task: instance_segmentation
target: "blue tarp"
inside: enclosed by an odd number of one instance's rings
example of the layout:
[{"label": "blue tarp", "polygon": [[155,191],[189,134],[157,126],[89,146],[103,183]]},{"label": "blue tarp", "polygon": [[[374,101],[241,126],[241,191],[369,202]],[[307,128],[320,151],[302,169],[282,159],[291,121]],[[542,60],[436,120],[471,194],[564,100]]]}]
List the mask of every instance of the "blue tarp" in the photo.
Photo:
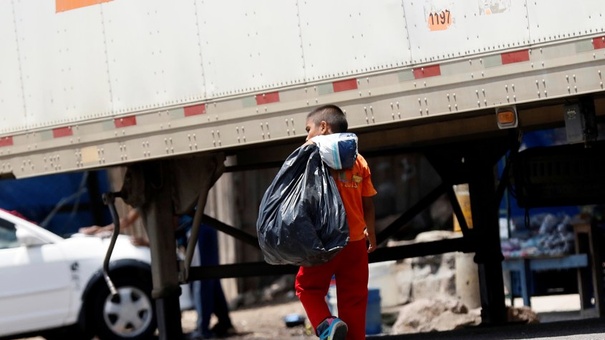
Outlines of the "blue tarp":
[{"label": "blue tarp", "polygon": [[[103,208],[99,221],[95,221],[92,206],[100,201],[99,195],[108,191],[109,185],[106,171],[97,172],[86,172],[49,175],[23,179],[7,180],[0,180],[0,208],[7,210],[16,210],[30,220],[59,235],[66,235],[74,233],[81,227],[98,223],[107,224],[111,221],[108,209]],[[96,187],[91,193],[90,186],[92,182]]]}]

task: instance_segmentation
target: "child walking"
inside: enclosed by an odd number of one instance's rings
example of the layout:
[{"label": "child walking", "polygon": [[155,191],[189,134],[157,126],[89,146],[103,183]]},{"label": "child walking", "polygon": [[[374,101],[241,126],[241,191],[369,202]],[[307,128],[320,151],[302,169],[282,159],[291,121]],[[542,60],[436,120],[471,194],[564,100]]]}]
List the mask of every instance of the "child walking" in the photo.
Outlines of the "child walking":
[{"label": "child walking", "polygon": [[[368,254],[376,249],[374,208],[372,197],[377,193],[372,183],[370,169],[365,159],[359,153],[352,168],[339,170],[330,169],[344,205],[349,229],[349,242],[332,260],[320,265],[299,268],[295,283],[296,292],[317,335],[323,340],[356,340],[365,339],[365,327],[368,292]],[[347,132],[348,124],[345,113],[336,105],[325,105],[314,110],[308,114],[306,123],[307,143],[312,143],[311,138],[321,135]],[[333,275],[336,281],[338,316],[331,315],[325,299]]]}]

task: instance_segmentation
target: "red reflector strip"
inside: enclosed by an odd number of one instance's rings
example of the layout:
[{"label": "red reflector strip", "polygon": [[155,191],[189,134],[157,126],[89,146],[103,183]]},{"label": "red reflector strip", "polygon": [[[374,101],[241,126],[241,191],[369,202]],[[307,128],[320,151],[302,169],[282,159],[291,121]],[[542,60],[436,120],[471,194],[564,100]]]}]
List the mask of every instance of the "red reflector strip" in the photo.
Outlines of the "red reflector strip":
[{"label": "red reflector strip", "polygon": [[594,49],[600,49],[605,48],[605,36],[603,37],[594,38],[592,42],[593,42]]},{"label": "red reflector strip", "polygon": [[206,113],[206,106],[205,104],[201,104],[199,105],[195,105],[187,107],[184,107],[184,116],[188,117],[189,116],[204,114]]},{"label": "red reflector strip", "polygon": [[506,53],[501,54],[502,64],[507,64],[520,62],[529,61],[529,50],[521,50],[523,51],[518,51]]},{"label": "red reflector strip", "polygon": [[414,69],[413,70],[414,77],[415,79],[419,79],[428,77],[439,76],[441,75],[440,66],[441,65],[431,65],[425,67]]},{"label": "red reflector strip", "polygon": [[13,137],[11,136],[7,136],[9,137],[0,137],[0,147],[5,147],[14,145],[13,144]]},{"label": "red reflector strip", "polygon": [[120,128],[125,127],[132,126],[137,124],[136,120],[136,116],[132,116],[128,117],[118,118],[114,119],[114,124],[116,128]]},{"label": "red reflector strip", "polygon": [[71,136],[73,135],[73,132],[71,127],[63,127],[61,128],[56,128],[52,130],[53,136],[53,138],[58,138],[62,137]]},{"label": "red reflector strip", "polygon": [[270,103],[278,102],[280,101],[279,92],[271,92],[269,93],[265,93],[261,95],[256,95],[256,101],[257,105],[269,104]]},{"label": "red reflector strip", "polygon": [[346,79],[348,80],[343,80],[337,81],[332,83],[334,93],[335,92],[339,92],[357,89],[358,88],[357,83],[357,79]]}]

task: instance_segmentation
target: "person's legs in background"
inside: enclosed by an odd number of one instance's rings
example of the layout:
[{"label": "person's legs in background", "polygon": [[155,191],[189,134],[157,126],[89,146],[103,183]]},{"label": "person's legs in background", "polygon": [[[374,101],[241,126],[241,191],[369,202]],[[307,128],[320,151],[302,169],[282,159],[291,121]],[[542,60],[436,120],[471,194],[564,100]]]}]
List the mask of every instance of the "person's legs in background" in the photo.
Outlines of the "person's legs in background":
[{"label": "person's legs in background", "polygon": [[[198,301],[201,301],[201,311],[198,311],[198,328],[205,337],[214,336],[221,337],[236,333],[230,318],[228,305],[219,278],[200,280],[199,296]],[[201,266],[212,266],[219,265],[218,236],[216,229],[206,225],[202,224],[199,231],[198,246]],[[218,320],[217,324],[211,327],[210,326],[212,314],[216,316]]]},{"label": "person's legs in background", "polygon": [[214,334],[221,337],[233,334],[235,332],[229,313],[229,308],[219,279],[212,279],[212,287],[208,290],[212,290],[214,299],[213,308],[214,315],[217,317],[218,321],[211,329]]},{"label": "person's legs in background", "polygon": [[213,335],[210,329],[210,325],[211,317],[213,313],[214,309],[214,294],[211,287],[213,285],[212,280],[202,280],[197,282],[201,283],[200,284],[199,295],[199,299],[197,300],[201,302],[201,308],[198,312],[198,328],[203,336],[207,338],[211,337]]},{"label": "person's legs in background", "polygon": [[[193,282],[192,283],[192,293],[194,305],[197,315],[196,328],[191,337],[194,339],[205,338],[210,338],[212,335],[207,324],[204,326],[203,309],[202,282],[198,280]],[[209,317],[206,319],[209,321]]]}]

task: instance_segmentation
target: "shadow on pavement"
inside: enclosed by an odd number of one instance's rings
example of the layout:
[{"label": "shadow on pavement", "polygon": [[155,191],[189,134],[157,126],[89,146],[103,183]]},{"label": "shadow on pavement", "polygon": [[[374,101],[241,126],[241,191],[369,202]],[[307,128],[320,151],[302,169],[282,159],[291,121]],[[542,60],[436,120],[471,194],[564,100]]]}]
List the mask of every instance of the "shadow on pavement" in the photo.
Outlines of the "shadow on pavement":
[{"label": "shadow on pavement", "polygon": [[589,318],[584,319],[557,321],[535,324],[510,324],[495,326],[476,326],[457,330],[438,332],[406,334],[394,335],[386,335],[368,336],[367,339],[383,340],[386,339],[403,339],[407,340],[420,339],[470,339],[474,340],[493,339],[547,339],[551,338],[556,339],[605,339],[605,319],[601,318]]}]

